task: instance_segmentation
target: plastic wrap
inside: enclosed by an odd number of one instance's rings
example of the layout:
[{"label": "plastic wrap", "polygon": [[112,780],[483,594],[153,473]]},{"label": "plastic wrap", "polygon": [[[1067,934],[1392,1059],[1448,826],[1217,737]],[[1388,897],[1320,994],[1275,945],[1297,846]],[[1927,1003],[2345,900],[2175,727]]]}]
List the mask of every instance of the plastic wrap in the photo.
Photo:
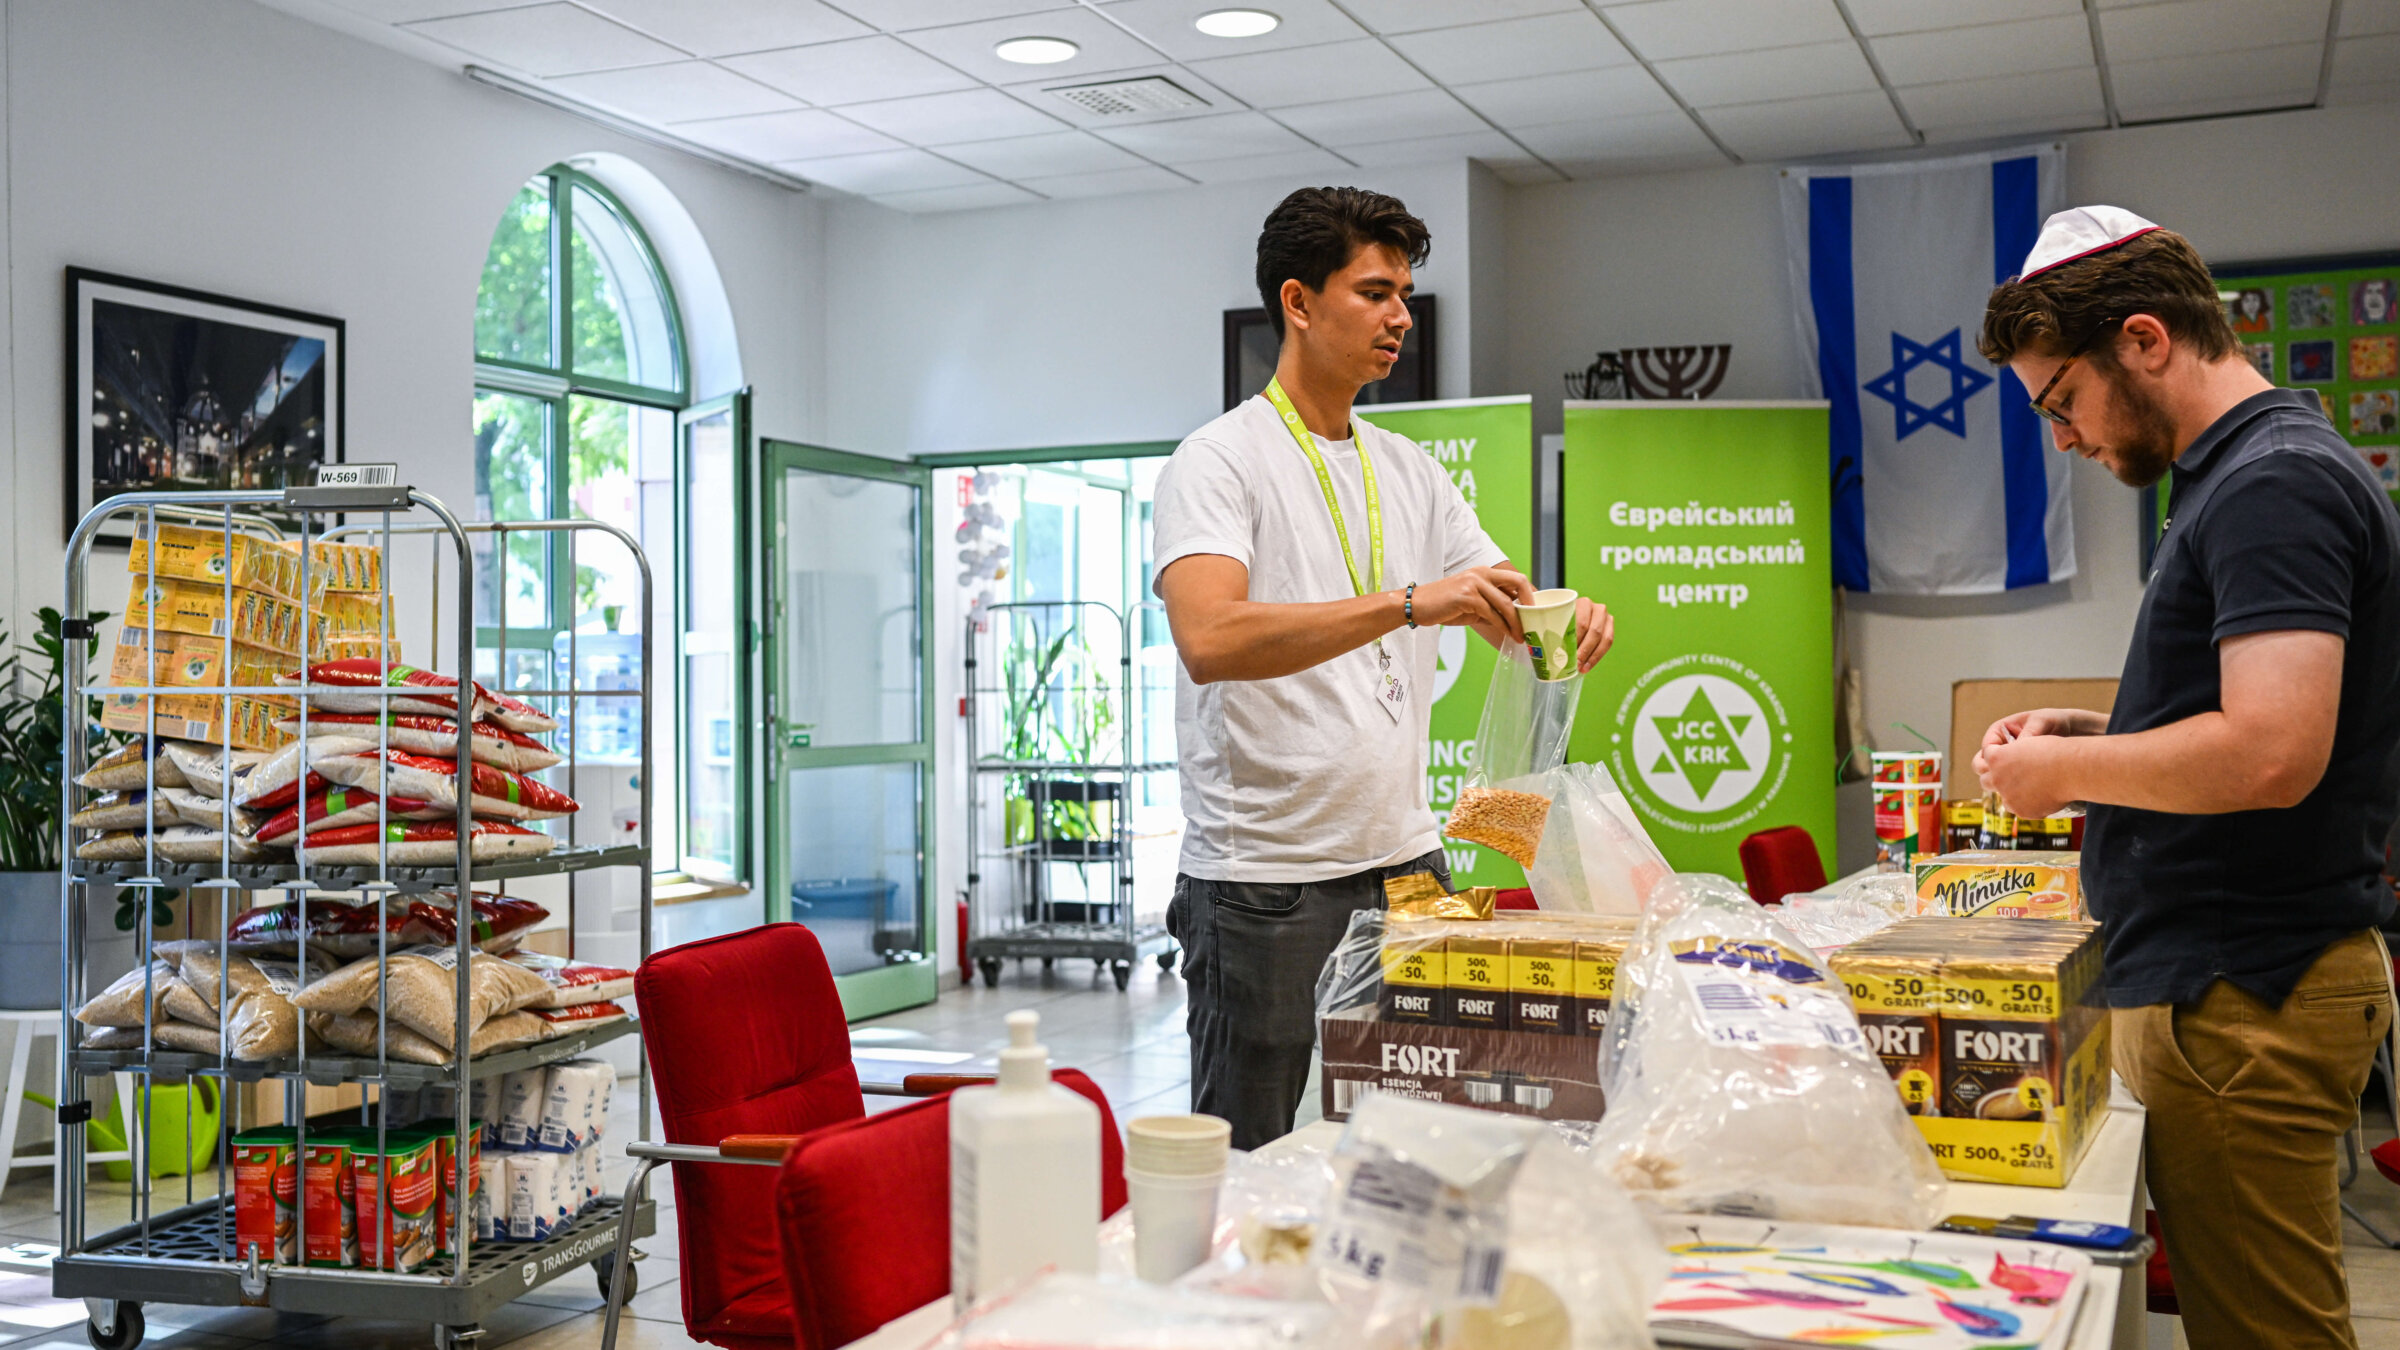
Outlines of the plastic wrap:
[{"label": "plastic wrap", "polygon": [[1534,863],[1551,802],[1548,774],[1564,760],[1582,682],[1581,673],[1550,682],[1539,679],[1523,646],[1505,642],[1500,649],[1479,725],[1472,767],[1454,802],[1445,830],[1449,836],[1492,847],[1528,868]]},{"label": "plastic wrap", "polygon": [[1227,1297],[1169,1287],[1105,1282],[1094,1277],[1053,1273],[980,1305],[933,1344],[940,1350],[1327,1350],[1355,1343],[1338,1326],[1335,1309],[1323,1304]]},{"label": "plastic wrap", "polygon": [[1527,880],[1543,910],[1638,915],[1652,889],[1672,875],[1672,869],[1651,840],[1607,768],[1597,763],[1563,763],[1548,776],[1554,800]]},{"label": "plastic wrap", "polygon": [[1863,1036],[1848,999],[1823,962],[1735,886],[1722,878],[1686,875],[1659,890],[1620,966],[1603,1047],[1602,1068],[1611,1108],[1594,1134],[1593,1155],[1638,1201],[1655,1211],[1736,1214],[1769,1219],[1924,1229],[1940,1218],[1946,1187],[1932,1154],[1903,1108],[1881,1061]]},{"label": "plastic wrap", "polygon": [[1827,956],[1896,923],[1900,916],[1868,896],[1856,896],[1846,893],[1797,893],[1785,898],[1779,918],[1786,928],[1820,956]]}]

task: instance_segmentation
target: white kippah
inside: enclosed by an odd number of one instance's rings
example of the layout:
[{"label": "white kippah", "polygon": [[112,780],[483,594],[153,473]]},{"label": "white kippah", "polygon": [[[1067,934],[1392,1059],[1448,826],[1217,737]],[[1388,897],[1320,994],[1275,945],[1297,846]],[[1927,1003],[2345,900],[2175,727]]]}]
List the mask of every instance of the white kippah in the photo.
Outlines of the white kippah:
[{"label": "white kippah", "polygon": [[2102,205],[2069,209],[2049,216],[2023,263],[2019,280],[2028,279],[2049,269],[2106,251],[2141,235],[2159,229],[2158,225],[2122,208]]}]

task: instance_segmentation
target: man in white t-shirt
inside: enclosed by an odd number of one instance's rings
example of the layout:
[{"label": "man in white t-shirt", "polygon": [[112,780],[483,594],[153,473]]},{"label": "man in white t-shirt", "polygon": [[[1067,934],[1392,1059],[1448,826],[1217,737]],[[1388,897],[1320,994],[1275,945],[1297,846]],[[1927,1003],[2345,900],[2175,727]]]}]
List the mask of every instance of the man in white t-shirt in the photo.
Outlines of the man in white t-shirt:
[{"label": "man in white t-shirt", "polygon": [[[1194,1110],[1230,1120],[1235,1148],[1253,1149],[1290,1130],[1306,1084],[1315,1040],[1313,986],[1354,911],[1382,906],[1385,879],[1428,871],[1449,880],[1422,772],[1439,625],[1468,625],[1494,643],[1523,636],[1514,605],[1535,591],[1486,534],[1447,473],[1410,440],[1351,419],[1357,390],[1391,372],[1411,319],[1405,303],[1430,244],[1426,227],[1397,200],[1356,188],[1297,190],[1269,213],[1257,245],[1257,286],[1282,340],[1276,377],[1267,390],[1190,435],[1159,478],[1154,514],[1155,590],[1165,604],[1179,656],[1175,708],[1186,828],[1168,926],[1184,950]],[[1587,670],[1611,644],[1612,620],[1587,598],[1580,602],[1578,666]]]}]

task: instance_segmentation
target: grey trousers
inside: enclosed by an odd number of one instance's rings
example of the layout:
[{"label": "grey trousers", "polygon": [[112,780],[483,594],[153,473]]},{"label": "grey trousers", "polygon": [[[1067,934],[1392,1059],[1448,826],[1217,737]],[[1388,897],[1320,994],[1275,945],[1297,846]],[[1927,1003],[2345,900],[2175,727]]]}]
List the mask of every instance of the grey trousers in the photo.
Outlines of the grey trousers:
[{"label": "grey trousers", "polygon": [[1430,872],[1449,885],[1446,856],[1438,850],[1406,863],[1330,880],[1295,884],[1232,882],[1178,875],[1167,916],[1168,928],[1183,950],[1182,974],[1187,984],[1193,1111],[1225,1118],[1232,1126],[1231,1147],[1250,1151],[1289,1132],[1306,1086],[1316,1039],[1314,991],[1322,966],[1343,937],[1353,912],[1383,907],[1385,879]]}]

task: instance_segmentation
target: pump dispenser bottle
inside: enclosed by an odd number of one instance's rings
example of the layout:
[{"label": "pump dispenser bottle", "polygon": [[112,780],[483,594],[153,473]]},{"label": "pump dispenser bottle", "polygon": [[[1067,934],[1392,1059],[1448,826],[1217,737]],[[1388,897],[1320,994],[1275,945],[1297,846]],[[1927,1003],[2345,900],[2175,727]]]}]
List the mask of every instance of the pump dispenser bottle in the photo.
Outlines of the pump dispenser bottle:
[{"label": "pump dispenser bottle", "polygon": [[1047,1048],[1037,1042],[1038,1013],[1020,1010],[1007,1016],[1010,1043],[1001,1053],[997,1085],[956,1089],[949,1100],[952,1283],[955,1303],[960,1310],[1044,1267],[1089,1274],[1097,1271],[1101,1192],[1100,1112],[1088,1099],[1051,1081]]}]

